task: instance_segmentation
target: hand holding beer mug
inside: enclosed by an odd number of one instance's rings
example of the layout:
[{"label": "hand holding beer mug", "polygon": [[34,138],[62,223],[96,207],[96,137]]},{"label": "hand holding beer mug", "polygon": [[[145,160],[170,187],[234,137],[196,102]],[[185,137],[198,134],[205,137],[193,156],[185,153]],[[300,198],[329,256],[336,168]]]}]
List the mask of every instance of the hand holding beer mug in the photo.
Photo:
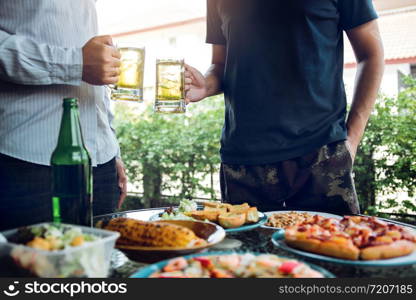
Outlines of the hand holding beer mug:
[{"label": "hand holding beer mug", "polygon": [[188,104],[194,102],[198,102],[206,98],[208,95],[207,89],[208,89],[206,81],[204,75],[199,71],[193,67],[189,65],[185,64],[185,102]]},{"label": "hand holding beer mug", "polygon": [[98,36],[91,39],[83,46],[82,51],[83,61],[82,80],[93,85],[107,85],[116,83],[119,78],[120,57],[120,53],[114,48],[111,36]]},{"label": "hand holding beer mug", "polygon": [[130,101],[143,102],[143,82],[145,54],[145,48],[125,47],[117,48],[121,54],[121,62],[119,79],[115,86],[112,87],[112,100],[125,100]]},{"label": "hand holding beer mug", "polygon": [[185,86],[184,69],[184,59],[157,59],[156,64],[156,91],[155,112],[171,114],[176,113],[186,113],[185,93],[184,84]]}]

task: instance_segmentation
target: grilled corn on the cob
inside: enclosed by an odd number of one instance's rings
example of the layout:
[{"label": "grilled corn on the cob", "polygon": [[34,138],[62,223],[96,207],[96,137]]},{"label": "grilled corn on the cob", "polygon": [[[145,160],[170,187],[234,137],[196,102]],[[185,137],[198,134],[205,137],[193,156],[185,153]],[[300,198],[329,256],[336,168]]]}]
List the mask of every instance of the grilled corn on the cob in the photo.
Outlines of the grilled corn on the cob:
[{"label": "grilled corn on the cob", "polygon": [[132,245],[152,247],[189,247],[200,243],[201,239],[197,237],[193,231],[185,227],[172,224],[153,222],[148,222],[125,218],[116,218],[111,220],[108,222],[103,222],[97,225],[104,229],[119,232],[121,236],[120,239],[120,244],[127,245]]}]

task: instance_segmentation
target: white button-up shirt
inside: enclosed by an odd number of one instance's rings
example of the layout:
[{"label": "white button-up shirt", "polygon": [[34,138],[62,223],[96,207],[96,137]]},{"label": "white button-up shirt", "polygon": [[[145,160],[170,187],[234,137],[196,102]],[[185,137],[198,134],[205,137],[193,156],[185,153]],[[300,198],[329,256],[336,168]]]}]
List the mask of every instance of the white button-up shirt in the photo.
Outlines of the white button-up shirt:
[{"label": "white button-up shirt", "polygon": [[62,111],[63,97],[75,97],[79,99],[81,125],[85,144],[91,156],[93,165],[101,164],[107,162],[119,154],[119,147],[114,133],[110,125],[112,120],[109,97],[105,87],[92,86],[82,81],[82,48],[87,41],[98,34],[95,0],[0,0],[0,153],[26,161],[49,166],[51,155],[57,143]]}]

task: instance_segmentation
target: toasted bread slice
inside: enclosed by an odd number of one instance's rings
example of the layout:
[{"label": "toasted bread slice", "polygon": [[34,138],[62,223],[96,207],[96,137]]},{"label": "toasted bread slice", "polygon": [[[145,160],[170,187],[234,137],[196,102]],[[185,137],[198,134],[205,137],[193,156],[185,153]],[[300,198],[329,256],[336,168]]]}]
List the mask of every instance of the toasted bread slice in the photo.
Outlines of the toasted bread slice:
[{"label": "toasted bread slice", "polygon": [[220,206],[220,208],[225,208],[228,212],[230,209],[233,205],[232,205],[228,203],[221,203]]},{"label": "toasted bread slice", "polygon": [[223,212],[228,212],[230,207],[232,207],[232,205],[227,203],[223,203],[218,201],[208,201],[203,203],[204,206],[204,210],[214,210],[219,209]]},{"label": "toasted bread slice", "polygon": [[221,212],[217,210],[204,210],[200,211],[194,211],[183,213],[186,215],[191,217],[195,219],[204,221],[207,220],[212,222],[216,222],[218,221],[218,217]]},{"label": "toasted bread slice", "polygon": [[225,207],[215,207],[205,206],[204,209],[204,211],[216,211],[220,213],[222,213],[227,212],[227,208]]},{"label": "toasted bread slice", "polygon": [[255,223],[259,221],[259,215],[258,211],[256,207],[252,207],[248,209],[246,213],[246,223]]},{"label": "toasted bread slice", "polygon": [[244,213],[251,207],[246,203],[239,205],[233,205],[228,207],[229,212],[233,212],[240,213],[244,212]]},{"label": "toasted bread slice", "polygon": [[241,226],[245,224],[246,216],[244,213],[223,213],[218,216],[218,221],[221,226],[225,228],[236,228]]},{"label": "toasted bread slice", "polygon": [[204,201],[203,204],[204,208],[209,207],[214,208],[218,208],[222,203],[218,201]]}]

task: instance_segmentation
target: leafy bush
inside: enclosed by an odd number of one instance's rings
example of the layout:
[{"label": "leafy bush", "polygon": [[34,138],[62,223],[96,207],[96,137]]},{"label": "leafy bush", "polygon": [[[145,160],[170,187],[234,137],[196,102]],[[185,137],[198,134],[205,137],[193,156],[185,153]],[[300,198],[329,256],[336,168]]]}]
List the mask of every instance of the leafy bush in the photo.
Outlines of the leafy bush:
[{"label": "leafy bush", "polygon": [[144,193],[142,201],[145,207],[154,207],[163,206],[162,191],[166,194],[174,195],[177,199],[194,198],[196,194],[201,193],[207,194],[212,198],[218,198],[215,192],[213,175],[217,174],[220,162],[219,153],[219,140],[224,116],[223,97],[214,97],[197,104],[188,105],[188,111],[186,115],[169,115],[155,114],[151,106],[142,114],[135,114],[121,105],[116,108],[116,126],[123,158],[125,162],[130,181],[135,183]]},{"label": "leafy bush", "polygon": [[[415,200],[416,184],[416,80],[410,77],[405,79],[407,87],[396,97],[387,97],[383,96],[378,100],[357,154],[355,165],[355,178],[357,191],[363,210],[376,215],[381,210],[389,209],[398,213],[409,213],[416,212]],[[398,194],[405,198],[399,201],[396,197],[388,196]]]}]

